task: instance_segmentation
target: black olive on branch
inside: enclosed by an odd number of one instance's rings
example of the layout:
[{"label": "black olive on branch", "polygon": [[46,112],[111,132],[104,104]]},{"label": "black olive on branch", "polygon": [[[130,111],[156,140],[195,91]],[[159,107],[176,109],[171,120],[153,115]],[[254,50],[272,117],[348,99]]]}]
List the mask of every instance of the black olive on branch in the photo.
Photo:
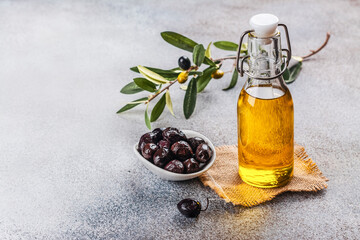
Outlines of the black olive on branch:
[{"label": "black olive on branch", "polygon": [[178,64],[180,68],[184,70],[188,70],[191,66],[191,62],[190,62],[189,58],[185,57],[187,56],[183,56],[178,59]]}]

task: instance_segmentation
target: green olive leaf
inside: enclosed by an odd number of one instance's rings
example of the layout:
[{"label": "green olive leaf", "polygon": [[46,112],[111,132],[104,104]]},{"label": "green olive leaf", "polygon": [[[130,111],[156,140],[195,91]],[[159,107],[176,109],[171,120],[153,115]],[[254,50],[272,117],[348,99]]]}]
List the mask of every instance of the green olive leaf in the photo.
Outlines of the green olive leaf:
[{"label": "green olive leaf", "polygon": [[171,99],[169,90],[167,88],[166,94],[165,92],[166,100],[166,104],[170,112],[174,117],[175,115],[173,111],[173,107]]},{"label": "green olive leaf", "polygon": [[248,51],[248,44],[246,43],[242,43],[240,51],[242,53],[244,53],[244,55],[247,55]]},{"label": "green olive leaf", "polygon": [[184,71],[179,67],[175,67],[177,68],[173,68],[168,71]]},{"label": "green olive leaf", "polygon": [[205,55],[207,58],[211,58],[211,46],[212,42],[211,41],[208,45],[206,50]]},{"label": "green olive leaf", "polygon": [[302,65],[302,61],[299,61],[299,62],[289,68],[289,71],[290,75],[288,80],[285,80],[286,83],[289,84],[295,81],[299,75],[299,74],[301,70]]},{"label": "green olive leaf", "polygon": [[140,104],[140,103],[144,102],[149,98],[145,97],[143,98],[141,98],[136,100],[132,102],[127,104],[118,111],[117,110],[117,114],[124,112],[133,108]]},{"label": "green olive leaf", "polygon": [[211,67],[211,66],[204,70],[204,71],[202,75],[197,78],[197,92],[202,92],[206,87],[212,78],[211,75],[217,68],[215,67]]},{"label": "green olive leaf", "polygon": [[196,75],[200,76],[204,73],[200,71],[190,71],[189,73],[189,77],[191,75]]},{"label": "green olive leaf", "polygon": [[163,94],[159,101],[156,104],[153,109],[151,113],[150,120],[152,122],[156,121],[159,118],[163,111],[165,107],[166,102],[165,95],[166,94]]},{"label": "green olive leaf", "polygon": [[144,100],[142,99],[138,100],[134,100],[134,101],[128,103],[128,105],[135,105],[133,104],[137,105],[135,104],[145,103],[146,102],[148,98],[144,98]]},{"label": "green olive leaf", "polygon": [[[286,68],[286,69],[283,74],[284,75],[282,75],[285,82],[289,80],[290,77],[290,73],[288,68]],[[283,63],[281,67],[282,70],[285,66],[285,63]]]},{"label": "green olive leaf", "polygon": [[162,88],[162,84],[161,83],[158,87],[156,92],[154,93],[156,94],[160,92]]},{"label": "green olive leaf", "polygon": [[197,45],[197,43],[190,39],[180,34],[174,32],[168,31],[166,31],[161,33],[161,37],[167,42],[172,45],[181,49],[191,52],[193,52],[193,48]]},{"label": "green olive leaf", "polygon": [[234,88],[238,80],[238,72],[236,68],[234,70],[230,84],[227,88],[221,89],[225,91],[226,91],[233,88],[233,86]]},{"label": "green olive leaf", "polygon": [[291,58],[295,60],[300,62],[303,61],[303,58],[298,56],[292,56]]},{"label": "green olive leaf", "polygon": [[238,44],[228,41],[216,41],[218,42],[214,42],[214,46],[220,49],[230,51],[237,51],[238,47]]},{"label": "green olive leaf", "polygon": [[124,94],[133,94],[143,91],[143,89],[137,86],[134,82],[130,82],[121,89],[120,92]]},{"label": "green olive leaf", "polygon": [[216,67],[216,64],[209,58],[205,56],[203,63],[207,65],[209,65],[213,67]]},{"label": "green olive leaf", "polygon": [[147,68],[140,65],[137,67],[140,73],[147,79],[152,82],[156,84],[161,84],[169,82],[165,78],[158,74],[148,69]]},{"label": "green olive leaf", "polygon": [[[165,70],[156,68],[148,67],[144,67],[158,74],[167,80],[173,80],[177,79],[179,72],[180,74],[183,70],[179,68],[169,69],[171,70]],[[130,70],[135,72],[140,73],[137,66],[130,68]],[[189,75],[194,75],[200,73],[195,71],[191,71],[190,70]]]},{"label": "green olive leaf", "polygon": [[192,78],[189,84],[185,94],[183,106],[183,111],[186,119],[187,119],[191,116],[194,111],[196,105],[197,89],[197,80],[196,78]]},{"label": "green olive leaf", "polygon": [[145,78],[134,78],[133,80],[136,85],[142,89],[146,91],[152,92],[156,92],[157,90],[156,85],[152,82],[148,80]]},{"label": "green olive leaf", "polygon": [[148,129],[151,130],[151,125],[150,120],[148,114],[148,105],[149,107],[148,103],[145,111],[145,123]]},{"label": "green olive leaf", "polygon": [[195,46],[193,52],[193,61],[196,66],[200,67],[203,61],[204,61],[205,55],[205,49],[202,44],[199,44]]},{"label": "green olive leaf", "polygon": [[[145,68],[146,68],[158,74],[168,80],[173,80],[177,78],[178,74],[179,73],[175,71],[181,71],[181,69],[177,68],[169,70],[166,70],[155,68],[145,66]],[[133,66],[135,67],[130,68],[130,70],[135,72],[140,73],[137,66]]]}]

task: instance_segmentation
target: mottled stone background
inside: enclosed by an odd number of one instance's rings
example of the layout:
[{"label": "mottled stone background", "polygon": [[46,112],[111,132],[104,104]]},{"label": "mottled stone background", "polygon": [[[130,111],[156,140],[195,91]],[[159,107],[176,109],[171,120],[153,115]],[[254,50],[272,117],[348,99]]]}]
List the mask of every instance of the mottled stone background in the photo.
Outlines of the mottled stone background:
[{"label": "mottled stone background", "polygon": [[[359,79],[360,59],[360,5],[359,1],[156,1],[50,1],[0,1],[0,239],[168,239],[172,238],[197,239],[359,239],[360,217],[360,158],[360,83]],[[328,189],[318,193],[286,193],[267,203],[253,208],[235,207],[224,202],[196,179],[186,182],[168,182],[160,179],[142,167],[132,152],[132,146],[146,129],[143,118],[143,105],[120,116],[114,113],[124,104],[143,95],[132,96],[119,94],[119,89],[137,75],[128,68],[140,64],[167,68],[176,67],[178,57],[186,53],[167,44],[160,37],[160,32],[166,30],[179,32],[207,45],[211,41],[224,40],[237,41],[241,33],[248,28],[248,18],[259,12],[273,12],[289,27],[294,55],[303,55],[323,42],[327,30],[332,33],[329,45],[320,53],[305,63],[299,79],[289,86],[293,96],[295,108],[295,141],[304,146],[322,171],[330,180]],[[230,75],[212,83],[199,97],[194,115],[187,122],[182,115],[182,101],[184,92],[175,87],[171,91],[176,115],[174,119],[167,110],[153,126],[172,126],[199,131],[212,139],[215,145],[236,144],[236,101],[244,79],[231,91],[225,92],[220,89],[229,85]],[[202,201],[210,197],[210,208],[195,220],[185,219],[177,212],[176,203],[184,197],[193,197]],[[222,56],[226,52],[214,50],[214,56]]]}]

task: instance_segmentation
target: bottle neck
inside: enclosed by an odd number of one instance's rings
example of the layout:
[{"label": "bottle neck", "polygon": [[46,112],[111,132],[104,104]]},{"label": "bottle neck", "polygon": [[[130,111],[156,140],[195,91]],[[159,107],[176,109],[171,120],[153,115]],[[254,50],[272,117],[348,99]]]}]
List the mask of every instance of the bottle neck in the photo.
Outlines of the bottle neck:
[{"label": "bottle neck", "polygon": [[248,48],[249,60],[248,58],[249,71],[254,78],[248,78],[244,86],[244,88],[248,93],[254,97],[258,98],[267,99],[271,99],[281,97],[288,90],[282,76],[268,80],[260,80],[255,77],[273,77],[280,73],[282,64],[283,64],[282,58],[280,34],[278,31],[274,36],[267,38],[257,38],[254,34],[249,34],[248,43]]},{"label": "bottle neck", "polygon": [[249,60],[248,58],[249,71],[253,76],[258,77],[272,77],[278,74],[281,70],[282,61],[281,42],[280,34],[278,31],[274,36],[266,38],[259,38],[250,32],[248,40],[248,48]]}]

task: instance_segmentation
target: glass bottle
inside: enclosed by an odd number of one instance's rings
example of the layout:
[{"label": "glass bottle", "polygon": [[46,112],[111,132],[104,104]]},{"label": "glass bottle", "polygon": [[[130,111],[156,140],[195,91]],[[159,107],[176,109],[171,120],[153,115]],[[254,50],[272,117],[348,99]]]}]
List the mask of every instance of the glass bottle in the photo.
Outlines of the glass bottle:
[{"label": "glass bottle", "polygon": [[[238,148],[239,174],[243,181],[254,186],[264,188],[269,188],[282,186],[289,182],[293,174],[293,169],[294,161],[293,157],[294,151],[294,122],[293,103],[291,95],[283,79],[282,75],[291,57],[291,49],[286,26],[282,24],[278,24],[278,17],[268,14],[259,14],[251,18],[250,24],[254,29],[245,32],[241,39],[240,45],[244,36],[248,34],[248,54],[241,62],[240,66],[238,61],[237,68],[241,76],[244,74],[243,65],[246,61],[249,67],[245,73],[249,76],[242,89],[238,101],[237,109],[238,129]],[[288,49],[281,49],[281,42],[280,33],[277,27],[279,25],[284,26],[288,42]],[[285,64],[283,61],[282,50],[287,52],[287,60]],[[238,53],[238,60],[240,59],[240,50]]]}]

